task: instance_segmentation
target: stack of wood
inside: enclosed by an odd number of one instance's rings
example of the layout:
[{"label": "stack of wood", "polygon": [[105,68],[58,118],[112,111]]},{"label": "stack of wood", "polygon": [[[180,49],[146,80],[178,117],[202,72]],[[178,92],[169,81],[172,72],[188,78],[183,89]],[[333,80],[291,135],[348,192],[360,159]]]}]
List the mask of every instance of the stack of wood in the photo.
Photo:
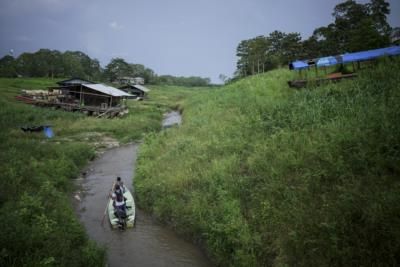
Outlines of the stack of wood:
[{"label": "stack of wood", "polygon": [[62,91],[60,90],[22,90],[21,92],[21,96],[28,98],[30,98],[36,100],[45,100],[51,102],[56,102],[58,98],[58,97],[62,95]]}]

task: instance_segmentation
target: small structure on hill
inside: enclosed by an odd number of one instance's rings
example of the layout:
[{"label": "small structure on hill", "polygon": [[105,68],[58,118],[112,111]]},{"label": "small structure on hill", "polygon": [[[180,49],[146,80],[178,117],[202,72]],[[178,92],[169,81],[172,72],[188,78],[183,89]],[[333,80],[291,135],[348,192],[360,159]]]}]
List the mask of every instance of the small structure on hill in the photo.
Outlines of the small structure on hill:
[{"label": "small structure on hill", "polygon": [[390,40],[392,43],[392,44],[396,45],[400,45],[400,28],[395,28],[390,36]]},{"label": "small structure on hill", "polygon": [[[331,81],[335,82],[344,79],[352,78],[357,76],[355,63],[360,70],[360,63],[363,62],[375,60],[381,57],[388,56],[395,56],[400,55],[400,46],[392,46],[392,47],[363,51],[334,56],[330,56],[307,60],[299,60],[289,63],[289,69],[299,71],[300,79],[288,81],[289,87],[300,88],[304,87],[309,84],[318,85]],[[339,72],[335,71],[332,73],[327,74],[327,67],[340,65]],[[307,71],[308,71],[314,66],[315,74],[315,78],[308,79]],[[319,67],[323,69],[325,76],[320,79],[318,71]],[[345,64],[351,64],[352,68],[352,71],[346,72]],[[304,78],[303,77],[303,71],[305,71]]]},{"label": "small structure on hill", "polygon": [[127,84],[118,88],[120,89],[131,95],[133,96],[129,98],[132,98],[141,99],[145,98],[150,90],[142,85],[131,84]]},{"label": "small structure on hill", "polygon": [[132,84],[134,83],[134,79],[133,77],[125,76],[123,77],[118,77],[116,81],[112,82],[114,83],[121,84]]},{"label": "small structure on hill", "polygon": [[102,84],[98,84],[88,81],[76,78],[58,82],[59,86],[51,87],[47,91],[43,90],[23,90],[21,95],[16,98],[26,103],[27,103],[39,106],[46,106],[63,109],[69,111],[79,111],[89,115],[110,117],[120,116],[128,112],[124,100],[132,95],[116,88]]},{"label": "small structure on hill", "polygon": [[117,78],[117,83],[122,84],[129,84],[144,85],[145,83],[145,82],[144,78],[140,77],[134,77],[124,76],[126,77],[121,77]]},{"label": "small structure on hill", "polygon": [[134,84],[139,85],[144,85],[145,83],[145,79],[142,77],[134,77],[133,80],[134,80]]}]

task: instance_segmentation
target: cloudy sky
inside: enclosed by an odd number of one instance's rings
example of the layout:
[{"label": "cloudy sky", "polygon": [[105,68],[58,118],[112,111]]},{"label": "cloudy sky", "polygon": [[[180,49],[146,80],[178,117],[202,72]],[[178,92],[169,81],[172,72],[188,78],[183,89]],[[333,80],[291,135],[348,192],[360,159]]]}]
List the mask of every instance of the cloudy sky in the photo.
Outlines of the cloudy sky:
[{"label": "cloudy sky", "polygon": [[[90,57],[99,59],[104,67],[114,57],[121,57],[130,63],[140,63],[152,69],[158,74],[170,74],[180,76],[197,76],[210,77],[213,82],[218,82],[218,74],[233,75],[236,62],[235,51],[239,41],[261,35],[266,35],[275,30],[287,32],[300,32],[304,38],[308,37],[315,28],[326,25],[332,21],[331,13],[334,7],[341,0],[167,0],[4,0],[0,0],[0,56],[6,55],[13,48],[16,57],[23,52],[34,52],[41,48],[57,49],[61,51],[70,50],[79,50],[87,53]],[[389,22],[392,26],[400,26],[400,0],[389,0],[391,7]],[[366,0],[357,2],[365,3]]]}]

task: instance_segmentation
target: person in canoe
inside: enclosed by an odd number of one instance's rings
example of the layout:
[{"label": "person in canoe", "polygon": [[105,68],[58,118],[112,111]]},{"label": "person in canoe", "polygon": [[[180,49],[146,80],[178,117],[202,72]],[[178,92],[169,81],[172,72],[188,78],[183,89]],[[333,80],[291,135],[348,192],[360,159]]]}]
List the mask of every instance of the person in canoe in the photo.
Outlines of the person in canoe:
[{"label": "person in canoe", "polygon": [[123,181],[122,182],[121,177],[117,177],[117,179],[115,183],[115,185],[119,185],[119,186],[122,190],[123,193],[125,193],[126,189],[125,191],[125,187]]},{"label": "person in canoe", "polygon": [[120,221],[120,223],[123,223],[125,218],[126,218],[126,204],[125,202],[126,200],[123,194],[123,189],[119,186],[121,185],[116,184],[114,190],[113,195],[112,193],[113,204],[115,211],[115,215]]}]

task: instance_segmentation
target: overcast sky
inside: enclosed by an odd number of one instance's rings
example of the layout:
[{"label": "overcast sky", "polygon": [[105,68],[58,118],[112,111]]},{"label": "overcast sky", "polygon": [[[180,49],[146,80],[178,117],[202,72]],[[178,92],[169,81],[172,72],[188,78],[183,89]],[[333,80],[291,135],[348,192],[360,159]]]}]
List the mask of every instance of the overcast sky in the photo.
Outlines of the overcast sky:
[{"label": "overcast sky", "polygon": [[[57,49],[61,51],[70,50],[79,50],[85,52],[92,58],[98,58],[104,67],[113,57],[121,57],[130,63],[140,63],[152,69],[158,74],[170,74],[178,76],[195,76],[210,77],[213,82],[218,82],[218,74],[230,76],[234,73],[236,61],[235,51],[239,41],[261,35],[266,35],[275,30],[287,32],[300,32],[303,38],[307,38],[315,28],[329,24],[332,20],[331,14],[334,7],[341,0],[161,0],[0,0],[0,56],[6,55],[13,48],[15,57],[24,52],[34,52],[41,48]],[[400,0],[389,0],[391,7],[390,26],[400,26]],[[364,3],[369,1],[356,1]]]}]

